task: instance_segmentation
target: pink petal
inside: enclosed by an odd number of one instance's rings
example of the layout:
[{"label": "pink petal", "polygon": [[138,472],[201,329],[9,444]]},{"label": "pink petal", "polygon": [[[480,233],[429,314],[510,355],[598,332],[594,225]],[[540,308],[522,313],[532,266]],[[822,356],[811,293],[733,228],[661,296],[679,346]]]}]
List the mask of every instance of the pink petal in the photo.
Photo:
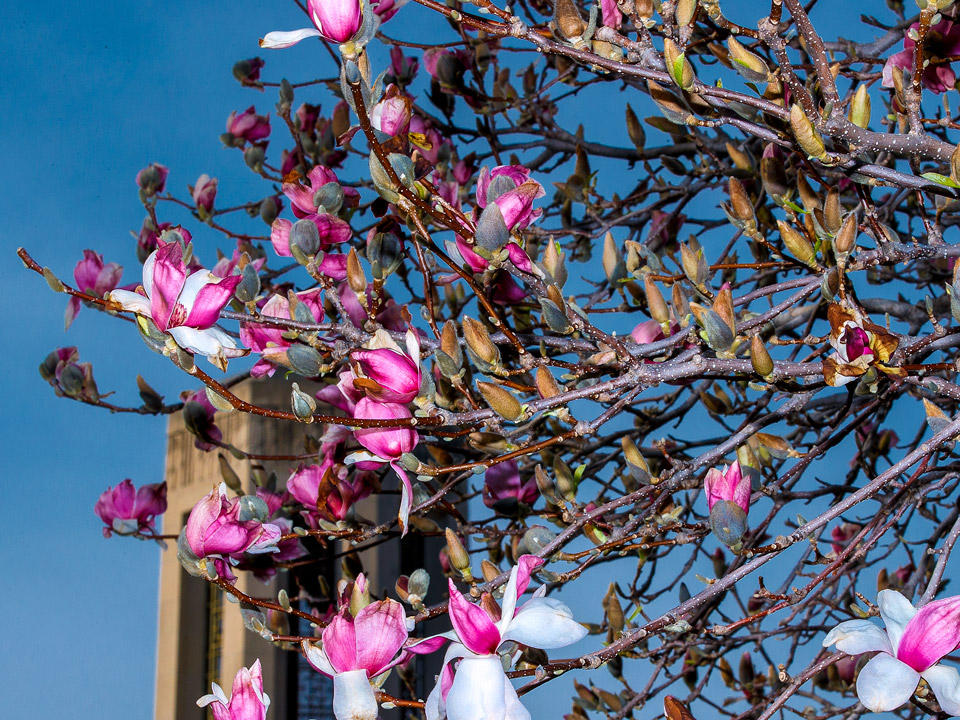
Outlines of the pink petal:
[{"label": "pink petal", "polygon": [[[181,301],[187,312],[187,317],[179,324],[200,329],[206,329],[212,326],[219,318],[220,311],[229,303],[237,286],[242,280],[242,275],[233,275],[226,278],[220,279],[206,271],[200,271],[190,276],[185,283]],[[196,294],[190,298],[195,289]],[[200,277],[194,282],[196,276]]]},{"label": "pink petal", "polygon": [[357,659],[357,641],[353,619],[347,619],[345,609],[332,620],[322,633],[323,650],[336,672],[340,673],[360,669]]},{"label": "pink petal", "polygon": [[354,624],[357,647],[357,666],[366,670],[369,677],[373,677],[384,671],[396,657],[407,637],[403,607],[397,602],[390,599],[369,604],[357,614]]},{"label": "pink petal", "polygon": [[897,658],[919,672],[923,672],[960,645],[960,595],[932,602],[919,609],[916,615],[908,622],[900,641],[897,652]]},{"label": "pink petal", "polygon": [[448,579],[449,589],[449,616],[454,629],[464,646],[472,652],[482,655],[494,654],[500,642],[500,634],[495,624],[482,608],[469,602],[456,588],[452,579]]},{"label": "pink petal", "polygon": [[291,220],[281,219],[276,219],[271,226],[271,242],[276,253],[283,257],[293,257],[289,245],[289,235],[292,225]]},{"label": "pink petal", "polygon": [[178,242],[172,242],[156,250],[153,268],[151,288],[147,291],[151,301],[151,316],[158,328],[164,332],[168,329],[168,324],[186,280],[186,269],[183,259],[183,250]]}]

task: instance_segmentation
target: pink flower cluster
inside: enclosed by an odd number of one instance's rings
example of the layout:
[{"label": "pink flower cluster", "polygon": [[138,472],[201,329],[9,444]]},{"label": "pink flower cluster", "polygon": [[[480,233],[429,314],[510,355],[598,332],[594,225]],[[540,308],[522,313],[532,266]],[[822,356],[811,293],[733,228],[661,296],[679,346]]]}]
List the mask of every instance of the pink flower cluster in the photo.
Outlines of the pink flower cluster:
[{"label": "pink flower cluster", "polygon": [[103,492],[96,503],[94,510],[96,514],[105,524],[103,535],[108,538],[115,532],[121,535],[156,535],[154,520],[165,511],[167,506],[166,494],[167,490],[166,482],[143,485],[137,490],[130,479],[126,479],[118,485]]}]

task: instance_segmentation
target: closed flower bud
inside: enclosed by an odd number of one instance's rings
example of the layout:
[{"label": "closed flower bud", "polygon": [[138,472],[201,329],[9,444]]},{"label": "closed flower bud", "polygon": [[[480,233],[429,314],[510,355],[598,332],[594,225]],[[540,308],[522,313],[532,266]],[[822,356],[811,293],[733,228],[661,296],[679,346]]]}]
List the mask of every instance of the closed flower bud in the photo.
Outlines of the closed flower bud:
[{"label": "closed flower bud", "polygon": [[688,244],[681,244],[681,264],[688,279],[697,287],[702,286],[705,282],[709,274],[709,267],[703,254],[702,250],[693,251]]},{"label": "closed flower bud", "polygon": [[747,529],[747,516],[741,507],[730,501],[722,500],[715,503],[709,512],[710,527],[719,540],[728,546],[732,547],[739,543]]},{"label": "closed flower bud", "polygon": [[289,233],[289,243],[291,248],[295,247],[305,256],[315,255],[320,248],[320,239],[319,230],[316,225],[312,220],[304,218],[294,223],[291,227]]},{"label": "closed flower bud", "polygon": [[805,235],[803,235],[782,220],[778,220],[777,223],[783,242],[789,252],[797,259],[805,264],[812,267],[816,265],[816,256],[814,248]]},{"label": "closed flower bud", "polygon": [[469,555],[461,541],[454,531],[450,528],[445,528],[445,534],[447,545],[447,553],[451,566],[468,582],[472,580],[472,576],[471,565]]},{"label": "closed flower bud", "polygon": [[462,326],[464,338],[468,347],[477,358],[490,365],[497,365],[500,360],[500,352],[491,340],[487,330],[481,323],[465,316],[462,321]]},{"label": "closed flower bud", "polygon": [[488,382],[478,382],[477,386],[489,406],[500,416],[509,421],[515,421],[520,419],[523,414],[523,409],[519,401],[508,391],[502,387]]},{"label": "closed flower bud", "polygon": [[692,22],[698,6],[698,0],[678,0],[675,11],[675,20],[678,26],[687,26]]},{"label": "closed flower bud", "polygon": [[756,83],[767,82],[770,74],[767,64],[761,57],[747,50],[735,37],[731,36],[728,40],[729,56],[735,70],[748,81]]},{"label": "closed flower bud", "polygon": [[751,346],[750,355],[751,363],[755,372],[762,377],[768,377],[773,371],[774,367],[773,362],[762,340],[759,335],[754,335],[751,340]]},{"label": "closed flower bud", "polygon": [[730,198],[730,206],[734,217],[745,225],[755,223],[755,219],[754,206],[741,182],[735,178],[731,177],[728,182],[728,190]]},{"label": "closed flower bud", "polygon": [[554,11],[554,23],[562,38],[571,42],[581,38],[586,28],[586,24],[583,19],[577,6],[572,0],[555,0]]},{"label": "closed flower bud", "polygon": [[853,124],[863,128],[867,128],[870,122],[871,110],[871,100],[865,84],[861,84],[855,93],[850,105],[848,113],[848,118]]},{"label": "closed flower bud", "polygon": [[310,394],[302,392],[297,383],[292,383],[291,403],[293,413],[300,419],[311,423],[317,406],[315,398]]},{"label": "closed flower bud", "polygon": [[548,501],[555,502],[558,498],[556,487],[552,479],[546,473],[538,463],[535,469],[534,473],[537,486],[542,496],[546,498]]},{"label": "closed flower bud", "polygon": [[657,284],[647,275],[644,279],[644,287],[649,313],[654,320],[661,325],[662,328],[669,328],[670,324],[670,310]]},{"label": "closed flower bud", "polygon": [[541,366],[536,369],[535,381],[538,392],[541,398],[545,399],[559,395],[561,391],[553,375],[548,368]]},{"label": "closed flower bud", "polygon": [[834,240],[834,249],[838,256],[847,256],[856,246],[856,240],[858,233],[858,223],[855,211],[851,212],[845,218]]},{"label": "closed flower bud", "polygon": [[677,85],[686,90],[692,87],[696,79],[693,68],[679,47],[669,38],[665,38],[664,43],[664,57],[668,72]]},{"label": "closed flower bud", "polygon": [[365,297],[367,285],[367,281],[362,267],[355,249],[351,248],[347,256],[346,269],[347,280],[350,288],[358,297]]},{"label": "closed flower bud", "polygon": [[794,136],[801,148],[808,156],[819,159],[826,156],[825,147],[821,136],[799,105],[793,104],[791,108],[790,123]]}]

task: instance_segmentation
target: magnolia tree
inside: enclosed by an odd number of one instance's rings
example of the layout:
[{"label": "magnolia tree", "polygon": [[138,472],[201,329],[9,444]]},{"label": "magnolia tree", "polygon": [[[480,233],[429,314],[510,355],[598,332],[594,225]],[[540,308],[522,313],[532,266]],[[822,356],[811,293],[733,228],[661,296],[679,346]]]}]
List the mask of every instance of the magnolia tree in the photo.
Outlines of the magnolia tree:
[{"label": "magnolia tree", "polygon": [[[274,51],[309,41],[324,78],[272,79],[262,57],[237,62],[233,73],[245,87],[271,92],[229,118],[223,139],[253,172],[242,206],[219,207],[217,178],[204,173],[189,188],[161,163],[142,169],[135,179],[147,216],[135,243],[142,270],[131,273],[87,249],[68,283],[21,251],[24,263],[69,297],[67,325],[84,306],[123,320],[116,336],[166,355],[191,389],[168,404],[139,377],[141,407],[108,404],[75,347],[56,350],[41,365],[42,376],[65,398],[124,413],[181,413],[201,449],[259,462],[219,432],[218,416],[235,411],[304,424],[305,446],[287,478],[259,478],[255,495],[245,495],[232,472],[210,481],[183,528],[164,524],[187,571],[239,598],[249,626],[333,679],[338,720],[375,718],[383,704],[434,720],[522,720],[535,713],[547,685],[576,688],[568,718],[846,717],[895,709],[904,715],[960,715],[960,675],[950,657],[960,642],[960,597],[945,592],[959,531],[955,357],[960,309],[955,231],[960,183],[956,78],[960,20],[951,0],[918,0],[919,9],[892,1],[838,39],[831,9],[794,0],[726,7],[718,0],[451,2],[308,0],[302,30],[264,28],[260,47]],[[355,558],[327,593],[308,592],[302,582],[344,544],[411,543],[416,535],[446,537],[441,578],[421,570],[396,578],[392,597],[374,593]],[[154,521],[165,510],[165,487],[124,480],[96,502],[105,533],[160,540]],[[201,700],[217,719],[264,718],[268,703],[257,664],[239,670],[229,699],[219,686]],[[418,697],[408,668],[396,697],[382,690],[386,674],[425,653],[444,654],[427,697]],[[289,411],[253,406],[231,391],[239,379],[272,376],[289,387]],[[235,586],[239,572],[289,573],[292,594],[249,596]],[[355,505],[375,492],[396,507],[396,519],[375,525]],[[266,613],[296,616],[315,630],[304,636],[276,634]],[[204,224],[224,241],[220,251],[191,239]],[[438,636],[423,631],[428,618],[451,628]]]}]

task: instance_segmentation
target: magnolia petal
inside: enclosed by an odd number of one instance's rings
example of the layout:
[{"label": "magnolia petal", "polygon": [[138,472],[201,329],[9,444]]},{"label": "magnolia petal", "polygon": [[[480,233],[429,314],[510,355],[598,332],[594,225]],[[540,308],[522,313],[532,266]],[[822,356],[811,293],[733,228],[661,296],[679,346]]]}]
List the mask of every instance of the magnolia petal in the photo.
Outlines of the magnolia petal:
[{"label": "magnolia petal", "polygon": [[502,600],[502,605],[501,620],[496,624],[501,637],[513,620],[516,613],[516,607],[519,593],[517,588],[518,580],[519,565],[515,565],[511,570],[507,584],[505,588]]},{"label": "magnolia petal", "polygon": [[336,672],[323,650],[314,643],[309,641],[302,641],[301,646],[303,650],[304,654],[310,665],[320,672],[328,676],[333,677]]},{"label": "magnolia petal", "polygon": [[345,610],[341,610],[340,614],[336,615],[322,632],[323,651],[330,663],[337,673],[343,673],[360,669],[360,665],[357,658],[357,643],[356,630],[353,618],[347,619]]},{"label": "magnolia petal", "polygon": [[837,649],[850,655],[858,655],[863,653],[879,651],[892,655],[893,651],[890,641],[886,632],[875,624],[868,621],[859,619],[842,622],[830,631],[822,642],[824,648],[835,644]]},{"label": "magnolia petal", "polygon": [[929,668],[922,673],[922,677],[927,681],[937,698],[942,710],[950,716],[960,716],[960,675],[956,668],[938,664]]},{"label": "magnolia petal", "polygon": [[920,679],[920,674],[905,664],[885,653],[878,653],[860,671],[856,684],[858,697],[864,706],[873,712],[886,712],[898,708],[908,701],[915,691]]},{"label": "magnolia petal", "polygon": [[263,38],[259,40],[260,47],[270,49],[281,49],[290,47],[309,37],[320,37],[321,35],[319,31],[313,28],[305,28],[300,30],[290,31],[274,31],[269,33]]},{"label": "magnolia petal", "polygon": [[396,462],[389,463],[399,477],[401,486],[401,500],[398,512],[398,521],[401,527],[401,538],[407,533],[409,514],[412,507],[412,495],[413,493],[410,479],[404,469]]},{"label": "magnolia petal", "polygon": [[120,304],[124,310],[130,311],[146,317],[152,317],[150,299],[138,293],[125,290],[113,290],[108,295],[108,300]]},{"label": "magnolia petal", "polygon": [[[160,331],[166,331],[177,304],[186,279],[186,268],[183,258],[183,249],[178,242],[172,242],[156,250],[151,277],[152,284],[147,293],[151,302],[151,316]],[[146,275],[144,279],[146,289]]]},{"label": "magnolia petal", "polygon": [[457,589],[450,578],[449,583],[449,614],[450,620],[462,644],[472,652],[482,655],[493,653],[502,640],[497,627],[483,609],[469,602]]},{"label": "magnolia petal", "polygon": [[222,279],[205,270],[201,270],[188,277],[178,301],[185,309],[187,313],[186,317],[180,324],[202,329],[209,327],[217,321],[220,312],[232,297],[236,287],[243,279],[241,275],[232,275]]},{"label": "magnolia petal", "polygon": [[503,675],[504,687],[505,713],[504,720],[531,720],[531,716],[529,712],[521,702],[514,687],[505,674]]},{"label": "magnolia petal", "polygon": [[333,709],[336,720],[376,720],[378,713],[378,707],[375,695],[364,670],[356,670],[334,675],[334,688]]},{"label": "magnolia petal", "polygon": [[79,312],[81,308],[81,302],[80,298],[74,296],[69,299],[65,312],[64,331],[68,330]]},{"label": "magnolia petal", "polygon": [[185,326],[177,326],[169,329],[169,333],[180,347],[193,353],[210,357],[221,356],[228,358],[245,356],[250,352],[246,349],[239,347],[235,339],[216,326],[200,330]]},{"label": "magnolia petal", "polygon": [[354,623],[356,638],[356,657],[358,666],[367,670],[370,677],[376,676],[389,666],[407,638],[403,608],[398,602],[389,599],[369,604],[357,614]]},{"label": "magnolia petal", "polygon": [[901,638],[897,653],[897,658],[919,672],[923,672],[960,645],[960,596],[954,596],[929,603],[922,607],[908,623]]},{"label": "magnolia petal", "polygon": [[554,598],[541,597],[532,599],[522,606],[503,634],[502,641],[512,640],[525,645],[543,649],[553,649],[566,646],[577,642],[587,635],[587,629],[573,619],[571,610],[566,604]]},{"label": "magnolia petal", "polygon": [[426,720],[442,720],[446,717],[445,708],[442,698],[439,681],[431,691],[426,699],[424,709]]},{"label": "magnolia petal", "polygon": [[909,621],[917,614],[917,610],[907,598],[897,591],[893,590],[883,590],[878,593],[878,605],[880,614],[883,619],[895,656],[898,650],[900,640]]},{"label": "magnolia petal", "polygon": [[449,720],[499,720],[505,717],[506,705],[504,694],[504,673],[499,657],[495,656],[474,658],[464,658],[458,666],[452,687],[446,697],[446,714]]}]

